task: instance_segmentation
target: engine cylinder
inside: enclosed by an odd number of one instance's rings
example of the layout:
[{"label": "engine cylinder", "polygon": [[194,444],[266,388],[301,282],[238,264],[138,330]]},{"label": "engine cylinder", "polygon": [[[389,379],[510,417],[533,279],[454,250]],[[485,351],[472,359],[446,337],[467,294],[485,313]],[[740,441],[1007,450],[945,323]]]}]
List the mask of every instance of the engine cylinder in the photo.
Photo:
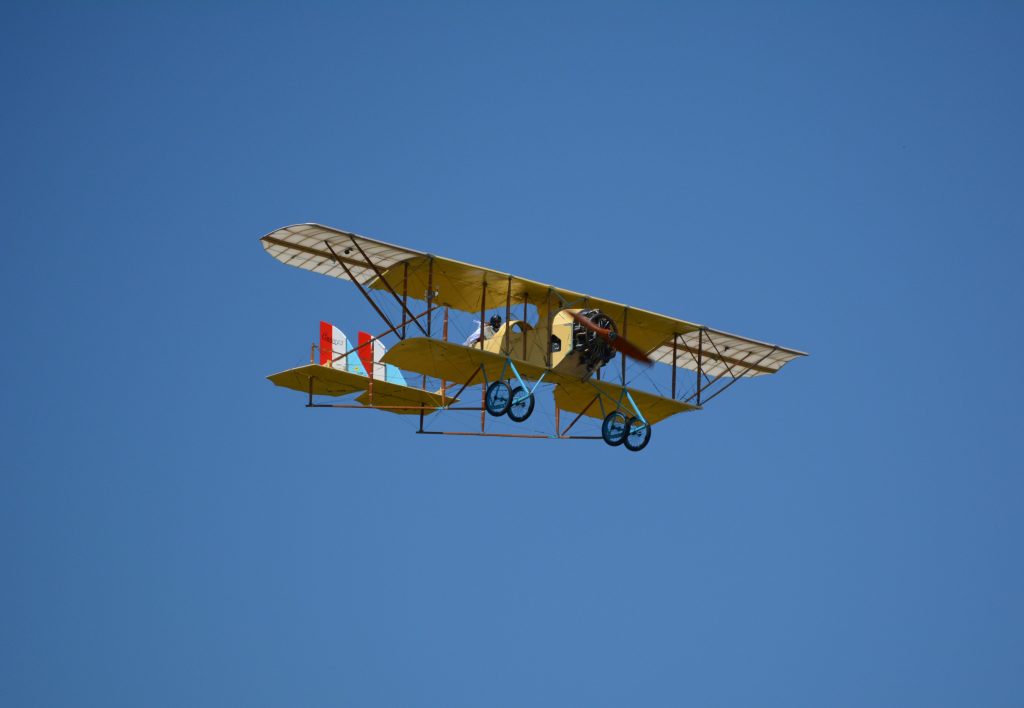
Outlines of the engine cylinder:
[{"label": "engine cylinder", "polygon": [[[573,351],[579,355],[581,364],[586,366],[588,373],[593,371],[608,363],[615,355],[615,351],[608,342],[601,338],[597,333],[574,321],[573,326]],[[610,317],[597,309],[583,310],[579,314],[589,320],[596,326],[617,333],[616,325]]]}]

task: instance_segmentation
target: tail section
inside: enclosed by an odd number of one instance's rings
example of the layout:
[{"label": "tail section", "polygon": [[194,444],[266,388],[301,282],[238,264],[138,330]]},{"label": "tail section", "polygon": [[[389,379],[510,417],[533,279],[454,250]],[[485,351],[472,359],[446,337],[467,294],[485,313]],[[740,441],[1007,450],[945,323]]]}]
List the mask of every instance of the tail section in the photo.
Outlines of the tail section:
[{"label": "tail section", "polygon": [[342,330],[328,322],[320,321],[320,365],[365,376],[371,371],[374,379],[402,385],[408,385],[397,367],[381,362],[387,348],[381,342],[373,338],[369,333],[358,332],[358,347],[351,342]]},{"label": "tail section", "polygon": [[373,339],[371,335],[365,332],[359,332],[359,357],[366,371],[372,371],[373,378],[405,386],[407,384],[399,369],[392,365],[386,364],[381,361],[387,349],[380,340]]},{"label": "tail section", "polygon": [[344,332],[337,327],[327,322],[320,321],[320,350],[319,364],[325,366],[366,376],[366,371],[360,361],[359,357],[352,353],[345,354],[353,348]]}]

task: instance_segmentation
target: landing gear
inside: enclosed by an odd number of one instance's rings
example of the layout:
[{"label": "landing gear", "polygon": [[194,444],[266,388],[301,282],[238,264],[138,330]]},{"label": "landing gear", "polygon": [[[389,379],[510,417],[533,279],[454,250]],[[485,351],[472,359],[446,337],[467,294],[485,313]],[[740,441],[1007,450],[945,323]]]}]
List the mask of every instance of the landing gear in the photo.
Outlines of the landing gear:
[{"label": "landing gear", "polygon": [[613,411],[604,418],[601,429],[602,437],[605,442],[611,446],[617,446],[623,443],[626,439],[628,418],[620,411]]},{"label": "landing gear", "polygon": [[506,381],[499,380],[489,384],[486,390],[485,399],[485,408],[490,415],[499,417],[507,414],[509,418],[515,422],[523,422],[529,418],[535,407],[535,396],[518,384],[513,390]]},{"label": "landing gear", "polygon": [[[614,447],[622,445],[632,452],[638,452],[646,447],[651,437],[651,425],[640,412],[628,389],[623,388],[616,399],[595,384],[599,396],[612,398],[615,407],[603,418],[601,426],[601,437],[607,445]],[[516,379],[504,379],[507,369],[503,368],[498,378],[486,385],[484,392],[484,409],[494,417],[507,415],[512,422],[523,423],[533,414],[536,402],[534,394],[535,387],[531,390],[524,382],[509,358],[508,362]],[[558,431],[556,410],[556,438],[566,437],[565,431]],[[623,408],[624,400],[631,408]],[[583,408],[576,420],[585,413]],[[609,409],[602,404],[602,412]]]},{"label": "landing gear", "polygon": [[651,435],[651,426],[637,416],[629,417],[619,409],[610,413],[604,418],[601,429],[602,439],[610,446],[624,445],[630,451],[637,452],[643,449],[649,442]]},{"label": "landing gear", "polygon": [[504,415],[509,411],[512,401],[512,393],[508,384],[504,381],[495,381],[488,385],[485,396],[485,406],[488,413],[493,416],[498,417]]},{"label": "landing gear", "polygon": [[651,435],[651,426],[640,419],[636,417],[631,417],[626,426],[628,432],[624,435],[623,440],[624,445],[629,451],[637,452],[643,449],[649,442]]},{"label": "landing gear", "polygon": [[509,418],[515,422],[522,422],[529,418],[534,409],[535,403],[535,398],[533,394],[528,392],[521,386],[516,386],[511,392],[510,403],[507,409],[507,414]]}]

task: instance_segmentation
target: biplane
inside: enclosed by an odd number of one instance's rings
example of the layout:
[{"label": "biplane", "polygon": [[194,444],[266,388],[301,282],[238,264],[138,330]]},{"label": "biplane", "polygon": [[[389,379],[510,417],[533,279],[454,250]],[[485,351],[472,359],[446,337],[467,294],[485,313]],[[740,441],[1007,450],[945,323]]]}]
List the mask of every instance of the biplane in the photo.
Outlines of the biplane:
[{"label": "biplane", "polygon": [[[418,433],[564,439],[596,439],[637,452],[650,442],[653,426],[676,414],[698,410],[739,380],[771,374],[805,353],[558,287],[315,224],[301,224],[282,228],[260,238],[265,251],[284,264],[352,282],[387,327],[378,335],[361,332],[354,343],[332,322],[320,322],[320,342],[311,346],[309,363],[268,376],[271,383],[305,393],[308,407],[369,409],[419,417]],[[553,390],[554,424],[550,432],[488,432],[487,415],[521,424],[532,416],[542,387]],[[627,364],[633,361],[644,371],[651,363],[670,366],[668,390],[646,391],[627,377]],[[465,430],[426,430],[424,419],[448,411],[479,411],[479,429]],[[449,336],[455,316],[479,316],[463,344]],[[569,434],[584,416],[599,425],[600,435]],[[342,397],[358,394],[350,403],[322,403],[323,396]],[[576,414],[570,423],[562,428],[561,414]],[[396,340],[388,350],[384,338]]]}]

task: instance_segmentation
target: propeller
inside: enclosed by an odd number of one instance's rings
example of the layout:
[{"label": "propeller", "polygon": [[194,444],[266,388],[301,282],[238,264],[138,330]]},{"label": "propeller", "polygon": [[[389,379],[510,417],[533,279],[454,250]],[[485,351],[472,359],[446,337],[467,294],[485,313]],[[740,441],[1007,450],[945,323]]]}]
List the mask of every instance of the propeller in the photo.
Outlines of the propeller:
[{"label": "propeller", "polygon": [[579,323],[596,334],[613,348],[627,356],[650,365],[652,361],[642,349],[611,330],[599,327],[589,319],[583,316],[576,311],[570,311],[571,316]]}]

